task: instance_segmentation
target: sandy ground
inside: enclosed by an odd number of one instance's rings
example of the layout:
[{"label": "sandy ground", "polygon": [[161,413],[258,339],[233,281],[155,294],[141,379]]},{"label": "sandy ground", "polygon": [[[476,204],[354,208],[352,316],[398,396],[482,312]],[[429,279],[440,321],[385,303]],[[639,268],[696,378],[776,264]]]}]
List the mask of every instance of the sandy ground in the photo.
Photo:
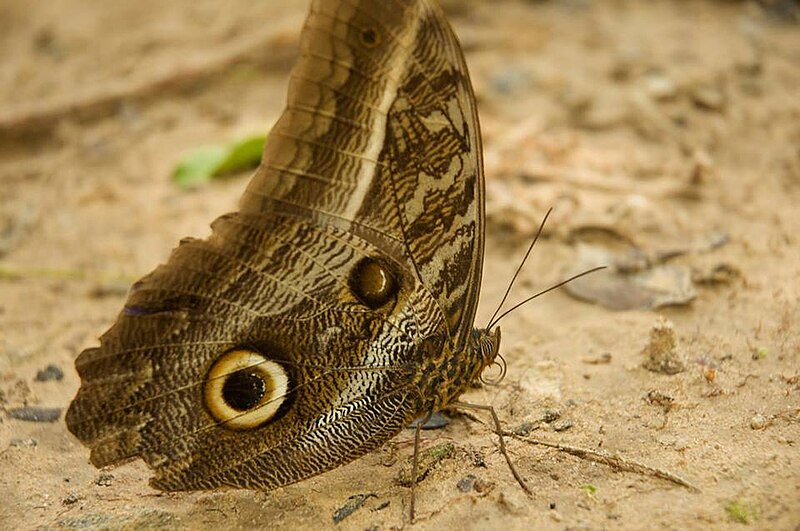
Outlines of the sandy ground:
[{"label": "sandy ground", "polygon": [[[485,420],[455,414],[446,428],[423,432],[426,450],[450,442],[453,451],[431,468],[418,490],[419,529],[724,529],[729,528],[800,529],[800,222],[800,34],[793,2],[774,2],[768,11],[757,3],[732,1],[486,2],[446,2],[472,71],[484,131],[487,183],[487,253],[479,324],[491,314],[543,214],[552,206],[555,214],[511,298],[519,300],[601,257],[621,271],[575,287],[602,303],[578,301],[563,290],[541,298],[502,321],[508,375],[500,386],[471,390],[465,399],[495,406],[506,428],[522,435],[509,443],[510,454],[535,494],[530,498],[514,483]],[[409,492],[397,480],[411,453],[412,430],[353,464],[269,494],[235,491],[163,495],[147,487],[148,470],[138,462],[99,472],[88,463],[88,452],[66,430],[62,415],[79,385],[72,360],[111,324],[131,282],[163,261],[181,236],[207,234],[210,220],[234,208],[247,176],[225,179],[188,193],[171,184],[169,173],[186,150],[266,130],[280,111],[306,2],[281,0],[91,2],[4,0],[0,5],[0,363],[0,528],[316,528],[333,526],[334,514],[355,495],[374,494],[337,526],[343,529],[403,528]],[[696,489],[529,443],[533,439],[594,450],[676,474]],[[54,423],[12,419],[11,411],[26,406],[61,409]],[[63,371],[63,380],[36,377],[51,364]],[[646,369],[663,356],[670,374]],[[653,330],[662,330],[662,341],[647,348]]]}]

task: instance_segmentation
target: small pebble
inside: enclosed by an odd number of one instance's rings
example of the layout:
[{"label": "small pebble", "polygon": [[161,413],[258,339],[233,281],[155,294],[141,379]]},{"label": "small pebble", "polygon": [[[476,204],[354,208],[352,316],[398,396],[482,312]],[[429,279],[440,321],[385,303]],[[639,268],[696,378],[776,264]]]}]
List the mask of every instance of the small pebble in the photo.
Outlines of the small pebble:
[{"label": "small pebble", "polygon": [[475,475],[470,474],[461,479],[457,483],[457,488],[462,492],[470,492],[474,487],[475,483],[477,479]]},{"label": "small pebble", "polygon": [[107,473],[102,473],[95,479],[95,484],[99,486],[110,486],[114,479],[114,475]]},{"label": "small pebble", "polygon": [[484,455],[479,452],[475,452],[473,456],[472,463],[474,466],[482,468],[486,468],[486,464]]},{"label": "small pebble", "polygon": [[766,417],[760,414],[756,414],[751,418],[750,423],[750,427],[754,430],[761,430],[765,429],[767,425],[767,421]]},{"label": "small pebble", "polygon": [[660,444],[666,447],[671,447],[675,445],[678,438],[672,435],[664,435],[658,438],[659,445]]},{"label": "small pebble", "polygon": [[71,493],[65,497],[62,501],[62,505],[67,506],[73,505],[78,502],[80,498],[79,497],[76,493]]},{"label": "small pebble", "polygon": [[[449,424],[450,420],[447,416],[438,411],[433,413],[426,423],[422,427],[423,430],[428,430],[439,429],[445,427]],[[409,428],[416,428],[419,423],[426,419],[422,416],[413,421],[409,426]]]},{"label": "small pebble", "polygon": [[543,417],[543,421],[547,423],[551,423],[559,419],[561,415],[560,411],[552,409],[549,409],[544,411]]},{"label": "small pebble", "polygon": [[524,421],[519,425],[512,429],[513,434],[521,437],[525,437],[529,435],[531,431],[535,428],[535,423],[528,421]]},{"label": "small pebble", "polygon": [[45,369],[38,371],[35,380],[39,382],[56,381],[61,381],[64,376],[63,370],[56,365],[50,364]]},{"label": "small pebble", "polygon": [[599,365],[610,364],[612,360],[612,354],[607,352],[598,357],[586,357],[581,359],[582,362],[587,364],[594,365]]},{"label": "small pebble", "polygon": [[10,441],[10,447],[21,448],[35,448],[38,444],[37,440],[32,438],[15,438]]},{"label": "small pebble", "polygon": [[660,317],[650,330],[649,342],[641,352],[643,359],[643,367],[651,371],[671,375],[684,371],[686,366],[682,354],[677,347],[677,337],[672,323]]},{"label": "small pebble", "polygon": [[61,412],[61,408],[47,408],[28,406],[13,408],[8,410],[9,415],[14,419],[33,422],[55,422],[60,418]]},{"label": "small pebble", "polygon": [[553,423],[553,428],[556,432],[560,432],[565,431],[571,428],[575,424],[571,420],[563,419]]}]

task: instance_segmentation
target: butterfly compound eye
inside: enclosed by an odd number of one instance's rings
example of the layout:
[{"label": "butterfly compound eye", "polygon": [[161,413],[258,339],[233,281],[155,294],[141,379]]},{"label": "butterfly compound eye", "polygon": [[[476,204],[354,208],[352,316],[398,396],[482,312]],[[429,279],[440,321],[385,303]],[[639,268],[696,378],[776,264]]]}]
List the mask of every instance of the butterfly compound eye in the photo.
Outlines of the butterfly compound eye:
[{"label": "butterfly compound eye", "polygon": [[204,400],[207,408],[216,421],[226,428],[237,430],[251,429],[262,425],[273,417],[287,398],[289,379],[285,369],[279,364],[266,358],[258,352],[241,349],[228,352],[218,359],[211,368],[206,379],[204,391]]},{"label": "butterfly compound eye", "polygon": [[372,309],[376,309],[385,305],[394,298],[398,290],[398,285],[389,271],[383,264],[371,258],[364,258],[355,267],[350,278],[350,288],[353,294],[364,304]]}]

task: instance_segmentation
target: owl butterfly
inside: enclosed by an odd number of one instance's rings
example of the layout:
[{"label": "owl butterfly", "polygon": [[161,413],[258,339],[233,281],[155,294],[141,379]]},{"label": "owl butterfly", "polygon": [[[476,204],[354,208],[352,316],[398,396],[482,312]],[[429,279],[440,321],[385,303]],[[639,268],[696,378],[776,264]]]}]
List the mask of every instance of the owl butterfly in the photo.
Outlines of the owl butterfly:
[{"label": "owl butterfly", "polygon": [[484,191],[480,134],[475,102],[461,49],[440,8],[431,0],[314,0],[300,39],[300,57],[292,72],[287,107],[268,137],[261,164],[241,199],[239,211],[216,219],[209,239],[184,239],[165,264],[134,284],[118,320],[101,338],[99,347],[83,351],[76,362],[82,385],[67,414],[67,426],[91,451],[91,462],[99,467],[140,456],[155,473],[150,484],[162,490],[197,490],[224,486],[267,490],[293,483],[350,461],[381,445],[418,417],[457,403],[458,397],[498,356],[500,332],[473,328],[481,277],[484,235]]}]

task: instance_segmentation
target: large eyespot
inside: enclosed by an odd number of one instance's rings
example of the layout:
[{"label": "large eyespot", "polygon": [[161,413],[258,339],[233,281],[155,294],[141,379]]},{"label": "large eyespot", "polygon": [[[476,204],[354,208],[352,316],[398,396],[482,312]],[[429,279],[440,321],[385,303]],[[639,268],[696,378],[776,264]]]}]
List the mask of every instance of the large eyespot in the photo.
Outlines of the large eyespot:
[{"label": "large eyespot", "polygon": [[289,379],[285,369],[279,364],[252,350],[233,350],[220,357],[211,368],[206,379],[204,392],[205,404],[212,416],[226,428],[237,430],[251,429],[262,425],[273,417],[287,398]]},{"label": "large eyespot", "polygon": [[381,263],[371,258],[363,258],[356,266],[351,273],[349,285],[352,292],[363,304],[373,309],[380,308],[392,300],[397,293],[399,286],[388,269]]}]

